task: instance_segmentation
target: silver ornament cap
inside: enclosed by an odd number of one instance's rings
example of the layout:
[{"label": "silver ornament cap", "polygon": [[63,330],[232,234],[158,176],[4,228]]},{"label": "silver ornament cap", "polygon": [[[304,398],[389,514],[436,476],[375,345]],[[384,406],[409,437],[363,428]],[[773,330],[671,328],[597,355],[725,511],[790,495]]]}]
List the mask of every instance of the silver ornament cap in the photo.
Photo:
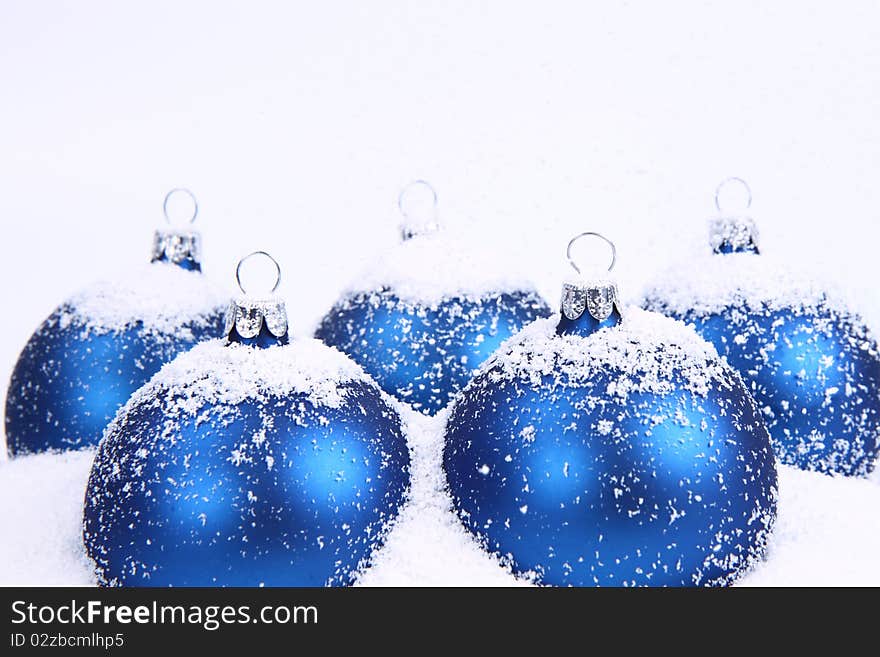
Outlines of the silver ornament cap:
[{"label": "silver ornament cap", "polygon": [[597,232],[584,232],[571,239],[566,250],[566,255],[570,264],[578,275],[577,279],[563,283],[561,304],[563,316],[572,321],[579,319],[585,311],[597,321],[605,321],[616,310],[618,314],[622,314],[617,285],[614,281],[606,277],[586,278],[582,275],[582,270],[572,258],[571,253],[572,246],[581,238],[589,236],[597,237],[605,242],[611,247],[612,259],[607,271],[611,272],[616,262],[616,247],[612,242]]},{"label": "silver ornament cap", "polygon": [[251,297],[241,296],[232,301],[226,315],[224,333],[228,341],[232,341],[233,329],[241,337],[247,339],[253,338],[259,335],[263,326],[273,337],[281,338],[288,334],[288,318],[284,301],[276,297],[256,299]]},{"label": "silver ornament cap", "polygon": [[[285,302],[274,294],[280,284],[280,266],[272,256],[263,251],[256,251],[241,259],[236,268],[236,281],[243,294],[231,302],[226,314],[224,332],[228,344],[256,338],[264,331],[282,343],[287,342],[289,325]],[[244,263],[255,256],[263,256],[271,261],[275,269],[275,282],[268,294],[253,296],[246,291],[241,280],[241,270]]]},{"label": "silver ornament cap", "polygon": [[157,229],[154,233],[151,262],[167,261],[178,265],[186,261],[192,262],[197,266],[201,264],[201,234],[190,227],[198,215],[198,203],[193,193],[184,188],[175,188],[168,192],[163,203],[163,212],[170,227]]},{"label": "silver ornament cap", "polygon": [[753,250],[758,250],[758,231],[755,221],[749,217],[742,216],[738,217],[721,217],[710,219],[709,224],[709,243],[713,251],[717,253],[727,249],[734,252]]},{"label": "silver ornament cap", "polygon": [[189,260],[201,265],[201,236],[198,231],[190,230],[156,229],[154,236],[152,254],[152,262],[166,260],[175,264]]},{"label": "silver ornament cap", "polygon": [[615,309],[620,313],[620,305],[617,284],[609,280],[596,280],[592,281],[564,282],[562,293],[562,311],[566,318],[573,321],[581,317],[586,310],[597,321],[603,321],[609,317]]},{"label": "silver ornament cap", "polygon": [[438,196],[433,187],[427,182],[423,180],[416,180],[405,187],[400,193],[398,200],[398,207],[403,217],[400,227],[401,241],[407,241],[417,236],[431,234],[440,230],[440,224],[437,217]]},{"label": "silver ornament cap", "polygon": [[[752,198],[751,191],[747,183],[742,179],[734,177],[722,181],[716,190],[715,199],[715,204],[720,215],[709,220],[709,243],[714,253],[735,252],[759,252],[759,234],[757,226],[753,219],[745,214],[751,204]],[[736,188],[740,189],[741,197],[733,211],[730,201],[722,202],[722,196],[727,195]]]}]

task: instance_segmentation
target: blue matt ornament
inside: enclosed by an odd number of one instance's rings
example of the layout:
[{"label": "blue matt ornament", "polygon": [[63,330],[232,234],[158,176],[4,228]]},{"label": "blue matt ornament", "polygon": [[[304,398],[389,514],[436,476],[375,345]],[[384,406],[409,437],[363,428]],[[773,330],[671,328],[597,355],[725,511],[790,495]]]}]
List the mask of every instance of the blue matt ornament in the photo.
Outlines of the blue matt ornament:
[{"label": "blue matt ornament", "polygon": [[[844,301],[843,294],[827,290],[823,285],[760,252],[754,221],[741,215],[719,217],[710,223],[710,244],[713,252],[688,263],[687,268],[670,270],[647,290],[643,306],[689,323],[741,372],[765,417],[779,461],[807,470],[863,477],[873,471],[880,449],[880,354],[877,341],[860,316]],[[719,193],[728,186],[724,182],[715,197],[720,212]],[[744,207],[750,205],[750,193]]]},{"label": "blue matt ornament", "polygon": [[[439,229],[436,214],[436,194],[427,184],[420,180],[403,191],[398,203],[405,220],[400,232],[404,241],[344,295],[322,319],[315,337],[353,357],[387,392],[428,416],[445,407],[484,361],[506,339],[537,317],[550,315],[550,309],[528,282],[511,281],[507,276],[494,274],[492,270],[503,271],[503,264],[493,262],[489,254],[470,255],[461,243],[451,241]],[[428,193],[417,212],[418,191]]]},{"label": "blue matt ornament", "polygon": [[[14,367],[7,394],[5,422],[8,453],[13,457],[30,453],[76,449],[97,444],[104,429],[128,397],[174,356],[222,330],[225,299],[200,272],[201,236],[193,230],[170,228],[156,231],[151,264],[123,276],[96,283],[58,306],[32,335]],[[170,217],[167,205],[179,190],[173,190],[166,198],[166,217]]]},{"label": "blue matt ornament", "polygon": [[469,380],[478,366],[505,340],[526,324],[548,311],[537,293],[521,291],[489,294],[476,299],[456,296],[429,305],[403,300],[387,288],[373,293],[357,293],[346,297],[336,305],[324,319],[315,334],[318,339],[349,354],[391,394],[429,416],[442,409]]},{"label": "blue matt ornament", "polygon": [[501,347],[455,401],[446,426],[443,462],[453,505],[463,524],[518,574],[525,575],[540,584],[558,586],[682,586],[730,584],[763,554],[777,511],[777,473],[767,429],[739,375],[719,358],[714,348],[686,326],[657,314],[620,306],[616,285],[607,279],[580,280],[564,285],[561,315],[535,321]]},{"label": "blue matt ornament", "polygon": [[406,496],[409,485],[409,452],[399,416],[391,401],[352,360],[312,339],[289,340],[285,306],[277,297],[244,297],[233,303],[226,322],[226,339],[206,341],[169,363],[130,399],[114,420],[100,444],[89,479],[84,508],[84,542],[102,586],[317,586],[350,584],[382,542]]}]

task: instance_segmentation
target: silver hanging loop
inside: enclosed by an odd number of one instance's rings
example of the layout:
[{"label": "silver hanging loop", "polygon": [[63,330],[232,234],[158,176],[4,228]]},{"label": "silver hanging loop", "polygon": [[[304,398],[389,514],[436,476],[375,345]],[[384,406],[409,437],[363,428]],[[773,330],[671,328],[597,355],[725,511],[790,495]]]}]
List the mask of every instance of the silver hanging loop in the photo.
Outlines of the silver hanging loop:
[{"label": "silver hanging loop", "polygon": [[198,214],[198,203],[196,198],[190,190],[181,187],[172,189],[167,193],[163,203],[163,213],[168,223],[175,226],[177,222],[173,221],[170,214],[174,214],[173,210],[169,212],[169,203],[176,195],[179,199],[183,195],[187,196],[190,200],[192,204],[192,214],[188,220],[180,223],[194,223]]},{"label": "silver hanging loop", "polygon": [[725,188],[730,189],[732,185],[738,186],[744,189],[746,201],[744,207],[740,211],[744,212],[750,208],[752,201],[752,193],[750,187],[742,178],[736,177],[729,177],[721,182],[716,189],[715,196],[715,203],[716,207],[719,212],[726,212],[722,207],[721,196]]},{"label": "silver hanging loop", "polygon": [[269,293],[274,293],[279,287],[281,279],[281,269],[279,263],[268,253],[261,250],[257,250],[240,259],[236,268],[235,273],[236,281],[240,290],[246,295],[250,294],[245,289],[241,281],[241,268],[245,262],[255,256],[261,255],[269,259],[274,266],[276,271],[276,275],[275,282]]},{"label": "silver hanging loop", "polygon": [[566,256],[571,266],[578,274],[582,274],[582,271],[572,258],[571,253],[572,246],[580,239],[584,237],[591,236],[598,237],[610,246],[612,258],[607,271],[610,273],[614,268],[616,261],[616,248],[613,242],[597,232],[587,231],[573,237],[569,242],[566,251]]}]

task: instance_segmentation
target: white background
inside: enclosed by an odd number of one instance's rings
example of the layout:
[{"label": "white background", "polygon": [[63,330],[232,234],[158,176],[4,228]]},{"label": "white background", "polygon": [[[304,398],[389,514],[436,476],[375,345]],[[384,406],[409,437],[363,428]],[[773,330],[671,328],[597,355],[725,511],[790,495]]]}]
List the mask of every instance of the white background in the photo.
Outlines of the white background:
[{"label": "white background", "polygon": [[284,289],[296,329],[307,330],[364,263],[396,239],[396,196],[402,184],[419,177],[430,179],[440,194],[442,220],[454,227],[473,226],[489,248],[506,248],[556,304],[562,251],[570,234],[598,228],[618,243],[620,278],[630,296],[672,259],[685,258],[703,241],[715,185],[730,174],[747,178],[754,191],[753,215],[762,228],[764,252],[821,269],[861,295],[863,313],[876,323],[880,180],[880,2],[396,2],[30,2],[5,0],[0,5],[0,274],[4,295],[0,334],[0,379],[5,380],[30,333],[59,301],[96,278],[147,260],[152,230],[162,220],[161,201],[169,187],[188,185],[200,199],[206,274],[227,285],[237,257],[260,247],[272,251],[285,267]]}]

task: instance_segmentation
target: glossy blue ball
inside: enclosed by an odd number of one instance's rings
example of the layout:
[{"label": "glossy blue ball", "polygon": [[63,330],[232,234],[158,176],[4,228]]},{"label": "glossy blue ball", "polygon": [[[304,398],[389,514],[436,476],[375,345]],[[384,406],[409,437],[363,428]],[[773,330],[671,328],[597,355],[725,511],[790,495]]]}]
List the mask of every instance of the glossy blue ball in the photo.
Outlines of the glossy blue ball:
[{"label": "glossy blue ball", "polygon": [[23,350],[13,370],[7,396],[5,421],[8,452],[12,456],[47,451],[74,449],[97,444],[105,428],[132,393],[144,384],[165,363],[201,340],[221,335],[223,327],[223,312],[181,323],[174,335],[145,330],[137,323],[112,331],[96,330],[75,318],[74,309],[66,303],[54,311],[34,333]]},{"label": "glossy blue ball", "polygon": [[530,321],[549,314],[550,310],[537,293],[521,291],[484,296],[477,301],[455,296],[432,306],[404,301],[388,289],[371,293],[358,293],[344,298],[325,316],[316,332],[317,338],[347,354],[365,369],[385,391],[427,415],[433,414],[445,407],[484,361],[505,340]]},{"label": "glossy blue ball", "polygon": [[[159,385],[132,401],[109,429],[98,451],[88,485],[84,516],[84,543],[102,584],[132,586],[316,586],[349,584],[380,543],[404,499],[409,481],[409,455],[399,416],[370,381],[348,381],[337,386],[345,402],[336,408],[319,404],[304,393],[248,399],[232,404],[220,402],[192,406],[190,401],[183,402],[174,386]],[[173,410],[184,406],[187,411],[173,420]]]},{"label": "glossy blue ball", "polygon": [[[815,308],[793,307],[782,310],[755,310],[732,306],[711,314],[693,312],[668,314],[694,326],[701,335],[713,343],[730,364],[741,372],[763,412],[778,458],[783,462],[803,469],[864,476],[872,471],[880,452],[880,351],[863,324],[851,316],[821,304]],[[662,302],[655,301],[650,307],[665,311]]]},{"label": "glossy blue ball", "polygon": [[[448,421],[443,462],[453,503],[461,519],[490,552],[499,554],[517,573],[532,574],[540,584],[564,586],[664,586],[728,584],[762,554],[776,511],[776,470],[768,435],[755,405],[737,374],[713,357],[701,361],[673,360],[675,344],[639,339],[635,331],[609,347],[603,341],[620,326],[598,330],[588,339],[556,336],[535,351],[522,333],[493,358],[457,399]],[[685,369],[712,372],[706,391],[693,391],[681,372]],[[646,368],[631,352],[651,352],[658,369]],[[576,354],[577,365],[564,365],[563,350]],[[512,372],[504,361],[521,363]],[[670,366],[663,365],[666,349],[670,355]]]}]

